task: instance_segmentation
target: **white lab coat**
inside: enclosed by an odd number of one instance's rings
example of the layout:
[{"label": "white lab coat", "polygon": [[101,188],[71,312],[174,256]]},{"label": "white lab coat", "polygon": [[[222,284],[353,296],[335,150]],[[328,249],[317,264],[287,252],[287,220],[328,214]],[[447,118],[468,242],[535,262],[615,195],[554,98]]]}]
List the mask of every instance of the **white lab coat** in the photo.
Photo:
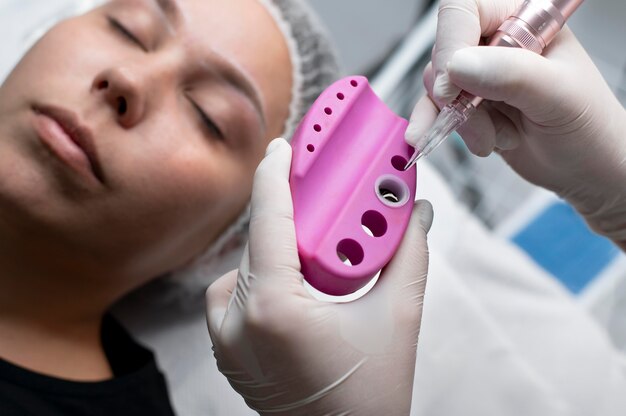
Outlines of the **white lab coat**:
[{"label": "white lab coat", "polygon": [[[426,165],[420,174],[422,197],[432,198],[436,220],[430,239],[432,253],[423,324],[418,350],[412,415],[525,415],[626,415],[626,362],[623,355],[613,346],[607,334],[559,283],[536,265],[516,247],[490,233],[472,216],[455,202],[442,179]],[[457,231],[447,233],[442,227]]]}]

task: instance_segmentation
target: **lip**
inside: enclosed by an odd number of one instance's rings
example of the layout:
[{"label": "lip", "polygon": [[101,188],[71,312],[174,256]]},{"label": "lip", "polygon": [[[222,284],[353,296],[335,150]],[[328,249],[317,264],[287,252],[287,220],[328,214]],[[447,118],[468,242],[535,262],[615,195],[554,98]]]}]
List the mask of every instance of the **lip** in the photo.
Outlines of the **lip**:
[{"label": "lip", "polygon": [[89,128],[81,124],[77,115],[71,111],[58,107],[42,105],[32,107],[35,114],[35,128],[44,145],[64,163],[80,173],[96,179],[103,184],[104,179],[98,158],[92,132]]}]

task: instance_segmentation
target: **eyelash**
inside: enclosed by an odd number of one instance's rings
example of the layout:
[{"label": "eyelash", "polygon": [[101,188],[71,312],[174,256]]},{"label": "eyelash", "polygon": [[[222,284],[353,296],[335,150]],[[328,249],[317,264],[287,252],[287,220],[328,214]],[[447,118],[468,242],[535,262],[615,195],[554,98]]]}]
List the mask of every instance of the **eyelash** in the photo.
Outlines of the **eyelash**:
[{"label": "eyelash", "polygon": [[122,24],[114,18],[109,16],[107,19],[111,27],[123,36],[128,40],[129,40],[138,46],[144,51],[148,51],[141,41],[129,30]]},{"label": "eyelash", "polygon": [[218,138],[223,140],[224,136],[222,132],[219,128],[208,115],[204,112],[200,106],[193,101],[191,101],[194,108],[197,112],[203,124],[212,135]]}]

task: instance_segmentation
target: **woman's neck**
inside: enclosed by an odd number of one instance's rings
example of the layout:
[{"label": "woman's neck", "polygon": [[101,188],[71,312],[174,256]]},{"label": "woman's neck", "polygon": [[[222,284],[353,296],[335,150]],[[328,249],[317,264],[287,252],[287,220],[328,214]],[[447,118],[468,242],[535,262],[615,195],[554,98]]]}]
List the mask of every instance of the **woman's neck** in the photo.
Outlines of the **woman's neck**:
[{"label": "woman's neck", "polygon": [[81,325],[66,325],[57,322],[52,325],[44,320],[39,321],[15,319],[11,317],[1,316],[0,321],[0,337],[4,340],[0,344],[0,357],[8,362],[35,372],[62,379],[77,381],[99,381],[108,379],[112,377],[112,371],[102,346],[100,332],[101,320],[86,321]]},{"label": "woman's neck", "polygon": [[111,378],[111,370],[102,346],[101,337],[101,324],[103,316],[113,300],[107,294],[99,292],[89,285],[89,279],[54,272],[54,266],[45,271],[37,266],[51,263],[32,261],[41,258],[32,252],[28,258],[22,258],[13,250],[3,250],[3,241],[0,242],[0,307],[0,358],[33,371],[60,378],[81,381],[93,381]]}]

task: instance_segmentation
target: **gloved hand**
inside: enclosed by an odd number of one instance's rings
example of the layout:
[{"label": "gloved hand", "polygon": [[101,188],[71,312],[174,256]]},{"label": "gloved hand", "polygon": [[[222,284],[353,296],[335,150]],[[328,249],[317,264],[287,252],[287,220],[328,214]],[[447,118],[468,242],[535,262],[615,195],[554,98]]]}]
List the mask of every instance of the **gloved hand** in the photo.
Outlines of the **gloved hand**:
[{"label": "gloved hand", "polygon": [[492,101],[483,103],[476,114],[459,132],[470,150],[478,156],[488,156],[495,148],[514,170],[531,182],[553,191],[573,204],[595,230],[613,239],[626,249],[626,127],[626,112],[614,96],[591,60],[570,30],[566,26],[541,56],[522,49],[478,46],[481,38],[491,36],[505,19],[516,11],[522,0],[441,0],[437,37],[431,63],[423,78],[429,95],[416,104],[406,141],[413,144],[431,126],[439,108],[450,102],[463,89]]},{"label": "gloved hand", "polygon": [[352,414],[365,415],[408,415],[410,407],[416,352],[427,272],[428,256],[426,236],[432,221],[432,208],[426,200],[418,202],[402,245],[374,288],[361,299],[347,304],[325,303],[315,299],[304,289],[297,250],[291,195],[288,180],[292,150],[285,140],[278,139],[270,144],[267,155],[257,170],[253,189],[249,247],[239,269],[224,276],[211,286],[207,293],[208,325],[219,369],[228,379],[233,388],[242,395],[250,407],[261,414],[306,415]]}]

